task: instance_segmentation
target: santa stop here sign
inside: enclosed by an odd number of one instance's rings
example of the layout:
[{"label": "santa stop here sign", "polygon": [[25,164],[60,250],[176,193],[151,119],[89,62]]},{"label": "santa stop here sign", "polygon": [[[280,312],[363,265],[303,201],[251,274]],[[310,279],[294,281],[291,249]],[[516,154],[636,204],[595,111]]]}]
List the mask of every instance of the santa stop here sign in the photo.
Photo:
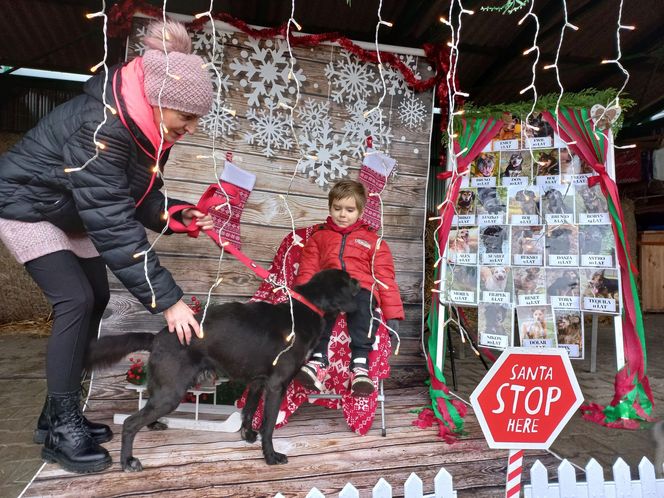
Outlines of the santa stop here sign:
[{"label": "santa stop here sign", "polygon": [[508,348],[501,355],[471,395],[471,402],[489,447],[497,449],[545,449],[549,447],[583,401],[583,397],[566,351],[555,348]]}]

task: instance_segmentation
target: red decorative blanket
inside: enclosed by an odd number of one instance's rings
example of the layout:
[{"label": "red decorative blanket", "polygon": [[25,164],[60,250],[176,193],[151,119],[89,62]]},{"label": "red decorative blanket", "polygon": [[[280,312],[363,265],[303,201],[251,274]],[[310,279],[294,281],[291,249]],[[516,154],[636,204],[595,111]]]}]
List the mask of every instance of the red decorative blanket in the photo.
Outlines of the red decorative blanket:
[{"label": "red decorative blanket", "polygon": [[[391,353],[391,343],[387,329],[382,324],[378,329],[373,351],[369,354],[370,366],[369,374],[377,388],[372,395],[364,398],[351,396],[349,388],[350,339],[347,330],[345,317],[340,316],[334,327],[329,346],[328,356],[330,364],[324,383],[327,393],[342,395],[341,399],[320,399],[312,400],[315,404],[336,409],[342,408],[345,419],[352,430],[361,435],[366,434],[371,427],[377,406],[378,380],[389,377],[390,368],[388,359]],[[284,238],[268,271],[275,280],[290,287],[297,273],[302,248],[294,243],[294,237],[292,232]],[[277,427],[284,426],[298,407],[308,400],[308,395],[313,393],[294,381],[288,387],[286,395],[281,405],[277,421]],[[255,294],[252,300],[279,303],[288,300],[284,291],[273,292],[273,286],[264,281]],[[313,231],[313,227],[295,230],[295,241],[304,244]],[[261,426],[263,410],[262,399],[253,420],[253,425],[256,430]],[[237,403],[238,407],[243,407],[246,401],[246,391]]]}]

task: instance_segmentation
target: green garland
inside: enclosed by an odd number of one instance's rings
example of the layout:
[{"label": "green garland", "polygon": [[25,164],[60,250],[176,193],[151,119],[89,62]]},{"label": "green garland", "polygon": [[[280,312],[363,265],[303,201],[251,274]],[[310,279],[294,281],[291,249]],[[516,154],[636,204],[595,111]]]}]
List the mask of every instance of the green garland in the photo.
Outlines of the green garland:
[{"label": "green garland", "polygon": [[[466,103],[464,107],[464,118],[485,118],[489,117],[502,118],[503,114],[508,113],[524,118],[532,110],[532,101],[521,101],[512,103],[502,103],[483,106],[476,106],[471,102]],[[617,90],[613,88],[602,90],[590,88],[576,93],[565,92],[560,102],[560,108],[573,108],[577,109],[584,108],[590,109],[593,105],[598,104],[609,106],[616,98]],[[560,93],[552,93],[538,97],[534,112],[539,112],[545,110],[554,111]],[[626,111],[634,106],[635,102],[631,99],[621,96],[619,100],[622,112],[620,116],[611,127],[615,135],[621,128]],[[460,120],[455,120],[456,124],[460,126]]]},{"label": "green garland", "polygon": [[527,6],[530,0],[506,0],[502,6],[481,6],[480,9],[481,11],[490,12],[500,12],[509,15]]}]

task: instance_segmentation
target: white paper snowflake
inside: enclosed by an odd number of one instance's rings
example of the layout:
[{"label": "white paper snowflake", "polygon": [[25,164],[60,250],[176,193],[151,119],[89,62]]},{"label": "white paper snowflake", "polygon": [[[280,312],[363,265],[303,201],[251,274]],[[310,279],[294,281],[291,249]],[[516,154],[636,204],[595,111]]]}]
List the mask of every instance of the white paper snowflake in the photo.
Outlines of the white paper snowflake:
[{"label": "white paper snowflake", "polygon": [[325,68],[325,74],[329,82],[333,89],[332,93],[332,97],[335,102],[339,103],[347,100],[354,101],[361,98],[366,99],[371,92],[376,93],[382,89],[382,83],[375,70],[363,62],[354,59],[354,56],[348,52],[341,52],[341,57],[334,62],[330,62]]},{"label": "white paper snowflake", "polygon": [[285,113],[278,110],[277,105],[272,99],[266,98],[264,104],[260,110],[251,108],[247,110],[246,116],[253,131],[245,133],[245,141],[249,144],[255,144],[262,147],[262,152],[268,157],[274,156],[276,150],[287,150],[292,148],[293,142],[289,116]]},{"label": "white paper snowflake", "polygon": [[210,29],[196,31],[193,36],[192,43],[193,51],[204,59],[206,63],[211,63],[215,67],[210,69],[214,86],[216,91],[217,86],[221,87],[222,93],[226,93],[234,86],[227,71],[224,71],[224,54],[225,44],[232,34],[224,31],[216,30],[216,47],[213,47],[212,38],[212,30]]},{"label": "white paper snowflake", "polygon": [[206,132],[209,137],[214,138],[219,138],[223,136],[231,136],[236,129],[238,124],[235,116],[230,111],[232,111],[230,104],[226,103],[222,98],[219,101],[215,100],[211,110],[207,115],[201,118],[200,123],[201,128]]},{"label": "white paper snowflake", "polygon": [[147,25],[137,26],[135,37],[134,37],[137,41],[133,43],[129,48],[134,52],[135,56],[141,56],[144,54],[146,47],[143,42],[143,38],[147,35]]},{"label": "white paper snowflake", "polygon": [[387,125],[387,121],[382,114],[382,109],[379,109],[365,116],[365,113],[368,109],[366,100],[359,99],[353,105],[346,105],[346,109],[350,115],[350,120],[346,121],[343,127],[344,135],[344,141],[353,145],[350,148],[353,156],[361,158],[363,153],[366,139],[369,135],[373,138],[374,148],[386,150],[391,142],[392,135],[391,130]]},{"label": "white paper snowflake", "polygon": [[[391,66],[385,65],[384,67],[387,92],[390,96],[403,95],[409,95],[414,92],[409,88],[403,75],[400,71]],[[421,75],[417,70],[417,57],[410,55],[400,55],[399,58],[408,68],[412,70],[414,75],[418,80],[421,79]]]},{"label": "white paper snowflake", "polygon": [[307,80],[301,69],[296,69],[291,79],[289,79],[290,65],[286,42],[280,39],[270,39],[263,41],[249,38],[245,43],[251,50],[251,54],[247,49],[240,52],[241,59],[235,58],[230,64],[234,76],[241,74],[240,86],[250,91],[243,96],[248,97],[248,106],[261,106],[263,100],[272,99],[275,104],[281,101],[290,102],[289,96],[296,92],[295,78],[301,83]]},{"label": "white paper snowflake", "polygon": [[[208,27],[206,29],[195,31],[192,37],[192,46],[194,53],[204,57],[206,56],[210,56],[213,49],[212,29]],[[215,30],[216,38],[216,48],[215,53],[223,52],[224,45],[226,41],[231,35],[231,33],[217,29]]]},{"label": "white paper snowflake", "polygon": [[302,129],[311,133],[315,133],[319,131],[323,123],[327,122],[331,122],[329,115],[329,101],[316,100],[312,98],[306,98],[303,104],[299,105],[296,109],[298,124]]},{"label": "white paper snowflake", "polygon": [[314,178],[315,183],[322,187],[326,186],[329,182],[347,175],[346,152],[343,141],[335,135],[331,125],[331,120],[323,120],[315,132],[303,134],[300,138],[300,145],[305,157],[298,163],[298,170]]},{"label": "white paper snowflake", "polygon": [[224,94],[228,92],[233,87],[233,83],[230,79],[230,75],[224,73],[222,69],[223,63],[217,61],[213,62],[218,72],[218,73],[211,69],[213,85],[216,93],[217,87],[221,87],[221,93]]},{"label": "white paper snowflake", "polygon": [[428,115],[428,113],[422,101],[413,95],[405,97],[399,105],[398,112],[398,117],[403,124],[410,129],[418,128],[420,125],[424,123],[425,119]]}]

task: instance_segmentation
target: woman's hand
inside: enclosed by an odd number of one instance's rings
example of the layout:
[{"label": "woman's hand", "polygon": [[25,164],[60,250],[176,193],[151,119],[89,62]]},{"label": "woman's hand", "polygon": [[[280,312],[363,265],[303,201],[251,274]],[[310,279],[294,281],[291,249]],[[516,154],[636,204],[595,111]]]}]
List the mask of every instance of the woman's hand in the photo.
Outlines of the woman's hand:
[{"label": "woman's hand", "polygon": [[167,321],[169,332],[176,332],[179,340],[182,345],[190,345],[191,333],[193,331],[197,337],[202,338],[203,334],[192,310],[185,302],[181,300],[163,312],[164,317]]},{"label": "woman's hand", "polygon": [[182,210],[182,219],[185,226],[189,226],[192,221],[196,218],[196,225],[204,230],[212,230],[214,227],[214,223],[210,214],[206,215],[197,209],[195,208],[189,208]]}]

